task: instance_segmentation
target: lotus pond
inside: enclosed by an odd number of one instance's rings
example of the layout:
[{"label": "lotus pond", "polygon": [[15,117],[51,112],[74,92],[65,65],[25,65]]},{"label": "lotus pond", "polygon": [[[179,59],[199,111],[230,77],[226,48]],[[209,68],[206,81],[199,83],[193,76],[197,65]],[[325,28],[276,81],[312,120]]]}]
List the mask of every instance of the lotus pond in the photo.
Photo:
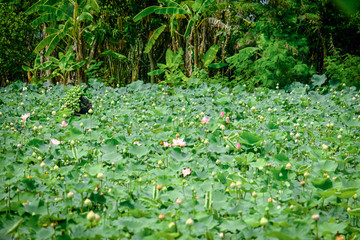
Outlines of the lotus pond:
[{"label": "lotus pond", "polygon": [[245,92],[243,85],[230,90],[219,85],[206,85],[185,89],[146,84],[138,81],[124,88],[112,89],[94,81],[86,91],[93,104],[91,113],[73,117],[68,110],[61,110],[62,100],[70,86],[45,84],[41,87],[16,83],[0,90],[0,180],[0,239],[302,239],[358,239],[360,235],[359,121],[360,103],[359,90],[345,86],[309,86],[296,83],[285,89],[272,90],[257,89],[252,93]]}]

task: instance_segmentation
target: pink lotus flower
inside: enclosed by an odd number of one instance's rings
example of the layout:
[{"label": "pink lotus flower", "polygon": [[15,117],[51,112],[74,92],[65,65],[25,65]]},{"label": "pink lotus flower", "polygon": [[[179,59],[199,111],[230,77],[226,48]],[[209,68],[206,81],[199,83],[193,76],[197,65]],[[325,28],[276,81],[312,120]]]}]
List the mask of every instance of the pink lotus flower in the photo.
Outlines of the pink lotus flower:
[{"label": "pink lotus flower", "polygon": [[220,118],[221,116],[223,118],[225,115],[224,111],[223,113],[222,111],[220,114]]},{"label": "pink lotus flower", "polygon": [[165,147],[171,147],[171,144],[167,143],[169,142],[164,142],[163,145]]},{"label": "pink lotus flower", "polygon": [[241,144],[239,143],[237,143],[236,147],[239,151],[241,148]]},{"label": "pink lotus flower", "polygon": [[186,176],[191,174],[191,170],[188,168],[182,170],[183,177],[187,177]]},{"label": "pink lotus flower", "polygon": [[139,146],[143,145],[139,142],[137,141],[136,141],[133,143]]},{"label": "pink lotus flower", "polygon": [[23,114],[20,118],[22,119],[22,122],[25,122],[28,117],[30,117],[30,113],[25,113],[27,114]]},{"label": "pink lotus flower", "polygon": [[186,146],[186,142],[182,139],[173,139],[172,147],[173,146],[178,146],[182,147]]},{"label": "pink lotus flower", "polygon": [[226,122],[229,123],[229,117],[226,117]]},{"label": "pink lotus flower", "polygon": [[65,127],[69,124],[65,122],[67,121],[62,121],[61,125],[60,123],[59,126],[64,127]]},{"label": "pink lotus flower", "polygon": [[56,146],[60,144],[61,142],[55,139],[51,139],[50,142],[55,145],[56,145]]},{"label": "pink lotus flower", "polygon": [[209,124],[210,119],[205,116],[202,118],[201,124]]}]

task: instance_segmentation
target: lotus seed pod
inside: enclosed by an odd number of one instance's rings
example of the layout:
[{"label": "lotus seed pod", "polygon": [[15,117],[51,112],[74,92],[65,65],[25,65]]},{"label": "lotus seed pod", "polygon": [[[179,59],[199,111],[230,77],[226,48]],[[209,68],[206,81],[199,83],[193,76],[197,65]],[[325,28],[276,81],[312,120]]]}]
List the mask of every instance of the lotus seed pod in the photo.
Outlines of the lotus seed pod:
[{"label": "lotus seed pod", "polygon": [[84,125],[81,121],[80,126],[82,129],[84,126]]},{"label": "lotus seed pod", "polygon": [[161,221],[165,219],[165,215],[163,214],[159,214],[158,219]]},{"label": "lotus seed pod", "polygon": [[157,190],[160,190],[164,187],[160,184],[157,185]]},{"label": "lotus seed pod", "polygon": [[43,168],[47,165],[43,162],[41,162],[40,167]]}]

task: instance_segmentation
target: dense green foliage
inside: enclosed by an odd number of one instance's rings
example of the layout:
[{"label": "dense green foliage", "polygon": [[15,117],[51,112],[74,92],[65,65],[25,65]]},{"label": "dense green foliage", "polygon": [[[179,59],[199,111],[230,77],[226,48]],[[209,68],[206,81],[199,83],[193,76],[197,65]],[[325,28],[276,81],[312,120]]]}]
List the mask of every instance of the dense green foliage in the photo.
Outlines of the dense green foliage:
[{"label": "dense green foliage", "polygon": [[0,176],[2,180],[0,191],[0,236],[5,239],[215,239],[219,237],[229,239],[305,239],[355,239],[359,239],[359,208],[360,181],[358,177],[359,168],[360,100],[359,91],[343,85],[322,86],[327,78],[317,75],[310,86],[294,83],[285,90],[271,90],[256,87],[253,93],[246,93],[243,85],[230,89],[215,85],[202,84],[198,87],[185,89],[135,82],[124,88],[109,88],[98,82],[92,82],[88,92],[92,97],[94,112],[78,117],[61,110],[61,102],[70,86],[45,84],[41,87],[19,83],[0,89]]},{"label": "dense green foliage", "polygon": [[21,69],[21,65],[34,59],[35,55],[31,52],[35,46],[35,42],[34,41],[36,33],[35,29],[31,27],[28,23],[31,19],[23,12],[19,6],[6,3],[0,3],[0,17],[1,15],[0,24],[0,86],[5,86],[5,81],[23,80],[27,79],[26,73]]},{"label": "dense green foliage", "polygon": [[[311,76],[315,73],[328,75],[329,81],[333,78],[347,84],[358,85],[359,58],[360,24],[359,4],[354,0],[337,1],[319,0],[314,1],[306,0],[261,0],[257,1],[241,0],[237,1],[203,0],[186,1],[172,0],[121,1],[105,0],[71,0],[12,1],[6,4],[0,3],[4,16],[2,28],[12,27],[11,31],[1,30],[6,33],[0,44],[0,49],[5,49],[1,58],[5,65],[3,78],[12,81],[24,78],[25,73],[20,68],[23,64],[31,80],[40,84],[49,79],[53,82],[80,83],[95,78],[112,86],[122,86],[139,79],[152,83],[164,81],[169,84],[188,86],[187,79],[196,76],[207,82],[219,82],[226,87],[246,83],[250,90],[257,86],[273,87],[278,86],[283,87],[295,81],[310,83]],[[181,66],[173,76],[163,69],[168,62],[167,56],[168,48],[174,53],[183,51]],[[61,58],[60,53],[68,53],[69,49],[73,55],[72,62],[62,66],[76,66],[76,68],[66,67],[67,73],[55,66],[49,67],[46,62]],[[34,47],[34,36],[41,36]],[[39,54],[39,61],[35,62],[35,55],[31,51]],[[211,52],[210,63],[203,59],[208,57]],[[15,39],[24,39],[27,41],[15,41]],[[9,22],[19,22],[9,26]],[[160,69],[166,74],[161,74]]]}]

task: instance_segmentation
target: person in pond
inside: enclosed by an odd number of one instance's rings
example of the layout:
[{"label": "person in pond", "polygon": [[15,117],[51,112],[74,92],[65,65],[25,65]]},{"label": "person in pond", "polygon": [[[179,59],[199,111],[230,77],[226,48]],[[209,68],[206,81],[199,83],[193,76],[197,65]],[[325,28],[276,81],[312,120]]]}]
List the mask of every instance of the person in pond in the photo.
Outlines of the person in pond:
[{"label": "person in pond", "polygon": [[88,111],[92,108],[92,104],[90,100],[85,96],[81,96],[80,99],[80,109],[78,113],[76,113],[76,115],[80,116],[79,115],[88,113]]}]

